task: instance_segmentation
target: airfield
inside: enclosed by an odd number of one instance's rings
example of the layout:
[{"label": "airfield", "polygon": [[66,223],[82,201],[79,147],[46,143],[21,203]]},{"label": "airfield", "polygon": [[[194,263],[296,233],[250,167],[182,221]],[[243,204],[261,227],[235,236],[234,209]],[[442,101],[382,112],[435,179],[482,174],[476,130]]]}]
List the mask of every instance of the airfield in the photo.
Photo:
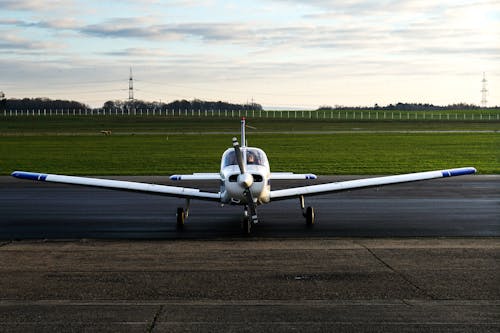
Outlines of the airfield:
[{"label": "airfield", "polygon": [[[297,200],[286,200],[259,207],[260,222],[247,237],[240,230],[241,207],[221,207],[215,203],[192,201],[190,215],[183,230],[175,228],[175,210],[184,200],[148,195],[25,181],[6,176],[0,176],[0,331],[114,331],[161,332],[205,331],[420,332],[495,332],[500,330],[500,176],[494,174],[498,168],[498,122],[489,123],[452,125],[448,123],[408,124],[373,124],[376,133],[365,133],[362,148],[368,152],[374,137],[386,142],[370,158],[381,156],[377,163],[361,170],[366,173],[389,165],[387,158],[398,158],[391,168],[406,168],[406,163],[425,164],[442,158],[445,166],[476,166],[467,159],[470,154],[488,174],[442,179],[324,195],[306,198],[306,204],[316,207],[316,226],[307,229]],[[69,121],[68,133],[55,133],[53,128],[32,131],[32,119],[6,129],[3,137],[4,168],[10,168],[17,160],[29,166],[38,161],[41,168],[32,171],[56,172],[59,167],[74,167],[81,174],[88,174],[98,167],[107,175],[117,170],[125,176],[102,177],[174,185],[166,175],[129,176],[127,168],[143,167],[135,161],[116,169],[122,161],[110,159],[111,169],[105,170],[99,152],[105,139],[114,151],[139,139],[140,145],[151,144],[146,150],[148,154],[166,145],[166,134],[157,126],[152,133],[130,135],[131,128],[122,128],[122,134],[99,137],[97,127],[80,129]],[[229,142],[231,134],[214,134],[208,141],[195,132],[208,130],[197,122],[198,129],[191,134],[170,135],[169,141],[174,146],[202,141]],[[63,164],[69,141],[91,148],[86,158]],[[417,149],[405,153],[413,144],[430,142],[440,138],[444,150],[430,155]],[[37,144],[31,157],[16,150],[28,141],[40,142],[60,164],[53,165]],[[270,138],[265,135],[255,137],[265,145],[280,143],[291,149],[297,141]],[[368,124],[333,124],[333,131],[357,131]],[[364,135],[335,133],[334,147]],[[345,154],[337,150],[336,160],[349,166],[342,173],[352,172],[357,160],[348,161]],[[366,177],[365,176],[320,176],[316,183]],[[187,156],[180,156],[181,163],[195,164],[193,149],[189,147]],[[289,169],[281,155],[276,153],[270,163]],[[276,182],[273,188],[301,185],[305,182]],[[407,145],[388,145],[395,137],[402,141],[408,138]],[[203,182],[201,189],[214,190],[218,184]],[[420,131],[415,135],[398,132],[405,125],[404,131]],[[219,127],[211,130],[226,133],[229,128]],[[216,169],[222,146],[214,157]],[[438,133],[440,128],[460,133]],[[155,156],[160,165],[167,158]],[[143,125],[142,131],[158,125]],[[311,134],[317,138],[326,142],[324,136]],[[466,133],[468,127],[480,132]],[[175,165],[162,164],[167,170]],[[251,144],[253,134],[246,133]],[[102,156],[110,153],[103,147]],[[195,186],[190,181],[182,186]]]}]

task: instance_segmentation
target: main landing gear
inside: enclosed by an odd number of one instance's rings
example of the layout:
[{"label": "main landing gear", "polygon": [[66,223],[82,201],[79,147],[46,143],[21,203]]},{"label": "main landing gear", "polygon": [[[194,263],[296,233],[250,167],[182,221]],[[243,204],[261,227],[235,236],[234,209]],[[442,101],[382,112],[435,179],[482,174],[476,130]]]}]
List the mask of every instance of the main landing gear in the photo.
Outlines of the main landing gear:
[{"label": "main landing gear", "polygon": [[304,217],[306,218],[306,225],[309,227],[313,226],[314,224],[315,219],[314,208],[310,206],[306,208],[305,207],[304,198],[305,197],[301,196],[299,198],[302,212]]},{"label": "main landing gear", "polygon": [[189,214],[189,210],[190,200],[188,199],[186,199],[186,208],[182,207],[178,207],[177,210],[176,216],[177,224],[177,228],[182,229],[184,226],[184,224],[187,219]]}]

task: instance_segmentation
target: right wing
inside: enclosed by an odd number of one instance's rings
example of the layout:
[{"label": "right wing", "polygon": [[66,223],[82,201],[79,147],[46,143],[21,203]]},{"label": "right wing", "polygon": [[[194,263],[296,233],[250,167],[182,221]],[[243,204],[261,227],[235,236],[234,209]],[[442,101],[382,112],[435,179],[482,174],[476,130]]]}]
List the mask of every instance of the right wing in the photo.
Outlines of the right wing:
[{"label": "right wing", "polygon": [[109,189],[147,193],[151,194],[184,198],[214,201],[220,201],[221,196],[220,193],[203,192],[198,189],[153,184],[136,182],[111,180],[107,179],[69,176],[52,174],[46,174],[18,171],[14,171],[11,175],[16,178],[40,181],[60,183],[85,186],[105,188]]},{"label": "right wing", "polygon": [[271,190],[270,195],[271,201],[276,200],[280,200],[303,196],[310,195],[316,195],[334,192],[378,186],[400,183],[447,177],[457,176],[476,173],[476,169],[472,167],[468,167],[464,168],[460,168],[445,170],[422,172],[390,176],[354,180],[299,187],[277,190]]}]

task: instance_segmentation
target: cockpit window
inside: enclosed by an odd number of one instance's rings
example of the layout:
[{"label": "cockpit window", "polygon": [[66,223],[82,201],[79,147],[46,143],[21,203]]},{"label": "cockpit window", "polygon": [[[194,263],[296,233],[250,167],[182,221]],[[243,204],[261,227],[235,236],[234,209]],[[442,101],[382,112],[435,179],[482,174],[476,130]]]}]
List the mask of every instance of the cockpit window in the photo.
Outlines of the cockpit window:
[{"label": "cockpit window", "polygon": [[247,164],[250,165],[262,165],[264,164],[264,160],[262,155],[260,151],[258,150],[252,149],[248,149],[246,153],[247,154],[246,156]]},{"label": "cockpit window", "polygon": [[224,162],[223,165],[226,166],[233,165],[237,165],[237,162],[235,152],[236,151],[232,150],[227,152],[224,158]]},{"label": "cockpit window", "polygon": [[[242,150],[244,154],[244,159],[247,165],[260,165],[264,166],[268,164],[265,154],[262,150],[255,148],[243,148]],[[238,165],[234,149],[227,149],[222,158],[222,168],[233,165]]]}]

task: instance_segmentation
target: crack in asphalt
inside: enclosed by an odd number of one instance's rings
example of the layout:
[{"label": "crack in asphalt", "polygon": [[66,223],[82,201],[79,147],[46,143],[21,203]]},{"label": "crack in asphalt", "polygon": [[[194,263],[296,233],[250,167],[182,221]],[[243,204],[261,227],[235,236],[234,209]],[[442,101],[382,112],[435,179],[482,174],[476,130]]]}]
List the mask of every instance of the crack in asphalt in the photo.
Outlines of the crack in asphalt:
[{"label": "crack in asphalt", "polygon": [[153,318],[153,319],[149,326],[148,324],[147,332],[153,332],[153,330],[154,330],[160,315],[163,311],[165,305],[160,305],[158,309]]},{"label": "crack in asphalt", "polygon": [[431,294],[410,280],[409,277],[404,274],[405,273],[400,272],[394,268],[380,257],[373,251],[365,245],[361,243],[357,243],[364,248],[379,262],[391,271],[401,277],[404,281],[417,290],[425,296],[433,300],[437,299]]}]

